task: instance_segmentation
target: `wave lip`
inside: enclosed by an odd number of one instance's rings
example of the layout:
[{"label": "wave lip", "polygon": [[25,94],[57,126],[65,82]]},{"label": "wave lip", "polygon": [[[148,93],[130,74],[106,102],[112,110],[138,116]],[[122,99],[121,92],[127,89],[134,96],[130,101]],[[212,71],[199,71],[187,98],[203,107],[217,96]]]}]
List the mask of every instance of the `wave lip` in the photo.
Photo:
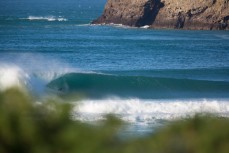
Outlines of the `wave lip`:
[{"label": "wave lip", "polygon": [[31,20],[38,20],[53,21],[67,21],[67,19],[60,16],[59,17],[51,16],[29,16],[28,18],[24,18],[24,19]]},{"label": "wave lip", "polygon": [[0,92],[15,87],[21,89],[25,89],[30,91],[34,94],[36,94],[40,95],[45,94],[46,86],[48,82],[61,76],[64,74],[69,73],[76,70],[74,70],[70,68],[65,68],[54,71],[50,70],[40,70],[42,71],[36,70],[36,71],[27,69],[24,67],[13,64],[0,63]]}]

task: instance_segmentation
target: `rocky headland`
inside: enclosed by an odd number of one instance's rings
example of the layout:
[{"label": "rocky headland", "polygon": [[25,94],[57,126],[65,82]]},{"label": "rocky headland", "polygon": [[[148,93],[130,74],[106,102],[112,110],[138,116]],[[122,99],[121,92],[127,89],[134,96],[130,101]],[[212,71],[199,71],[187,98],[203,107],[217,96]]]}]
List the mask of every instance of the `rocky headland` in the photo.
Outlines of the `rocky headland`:
[{"label": "rocky headland", "polygon": [[215,29],[222,30],[229,30],[229,0],[108,0],[105,7],[103,14],[97,19],[92,22],[94,24],[121,24],[129,26],[138,27],[146,26],[150,28],[182,29],[215,30]]}]

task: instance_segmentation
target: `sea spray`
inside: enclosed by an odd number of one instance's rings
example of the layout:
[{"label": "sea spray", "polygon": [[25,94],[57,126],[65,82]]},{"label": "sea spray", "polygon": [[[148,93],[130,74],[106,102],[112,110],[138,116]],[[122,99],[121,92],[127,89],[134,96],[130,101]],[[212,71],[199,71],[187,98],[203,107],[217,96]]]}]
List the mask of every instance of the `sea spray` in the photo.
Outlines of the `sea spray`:
[{"label": "sea spray", "polygon": [[[23,65],[19,66],[20,65],[10,64],[2,64],[4,63],[0,64],[0,91],[4,91],[11,88],[16,87],[20,89],[24,89],[29,91],[33,94],[43,96],[44,94],[48,94],[49,93],[45,93],[47,88],[46,85],[51,81],[61,76],[66,73],[68,73],[74,71],[66,68],[65,68],[57,70],[53,70],[53,71],[49,69],[45,70],[35,70],[37,71],[32,70],[27,67],[23,67]],[[35,66],[38,67],[40,66]]]},{"label": "sea spray", "polygon": [[13,87],[17,87],[21,89],[26,86],[27,86],[28,82],[27,81],[29,77],[23,70],[16,66],[2,65],[0,67],[0,91],[3,91]]}]

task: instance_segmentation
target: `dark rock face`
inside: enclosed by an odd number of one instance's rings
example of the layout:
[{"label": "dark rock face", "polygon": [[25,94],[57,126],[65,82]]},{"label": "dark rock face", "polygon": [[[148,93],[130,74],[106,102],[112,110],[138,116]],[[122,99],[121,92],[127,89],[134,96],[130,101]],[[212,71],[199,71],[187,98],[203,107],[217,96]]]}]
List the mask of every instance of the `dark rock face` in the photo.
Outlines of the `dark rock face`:
[{"label": "dark rock face", "polygon": [[165,28],[188,29],[210,29],[229,30],[229,0],[108,0],[103,14],[102,16],[92,22],[94,24],[108,24],[112,23],[138,27],[148,25],[152,28]]},{"label": "dark rock face", "polygon": [[148,22],[150,22],[151,21],[146,19],[149,18],[150,18],[151,15],[155,4],[154,5],[154,1],[142,0],[108,0],[106,5],[105,8],[103,15],[99,18],[96,20],[92,22],[95,23],[103,23],[110,24],[108,23],[121,24],[131,26],[141,26],[147,23]]}]

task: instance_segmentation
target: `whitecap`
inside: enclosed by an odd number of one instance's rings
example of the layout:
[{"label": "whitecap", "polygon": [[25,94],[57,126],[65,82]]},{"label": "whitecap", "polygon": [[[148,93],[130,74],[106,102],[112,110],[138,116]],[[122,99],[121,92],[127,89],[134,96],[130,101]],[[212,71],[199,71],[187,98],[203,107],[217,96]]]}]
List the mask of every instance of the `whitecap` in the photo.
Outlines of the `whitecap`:
[{"label": "whitecap", "polygon": [[30,16],[26,18],[22,18],[22,19],[31,20],[31,21],[34,20],[38,20],[53,21],[67,21],[67,19],[63,17],[59,16],[60,17],[52,16]]}]

